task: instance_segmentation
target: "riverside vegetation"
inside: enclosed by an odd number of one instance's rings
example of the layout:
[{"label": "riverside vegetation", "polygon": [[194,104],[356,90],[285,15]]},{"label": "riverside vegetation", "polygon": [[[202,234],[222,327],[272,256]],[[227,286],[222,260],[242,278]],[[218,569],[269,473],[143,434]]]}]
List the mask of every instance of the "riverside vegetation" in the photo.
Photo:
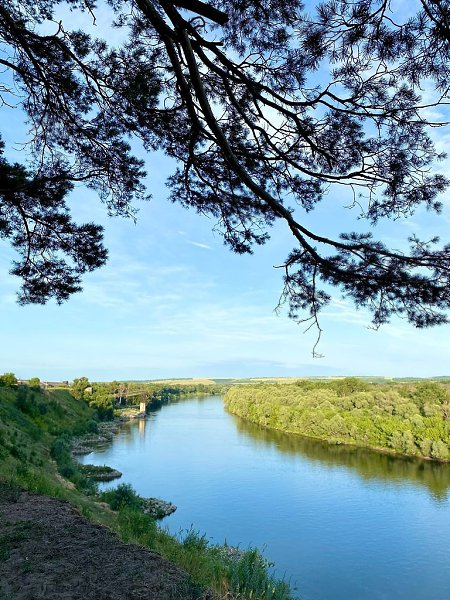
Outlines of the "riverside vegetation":
[{"label": "riverside vegetation", "polygon": [[[122,485],[111,491],[100,493],[96,484],[74,460],[71,451],[71,438],[88,433],[94,433],[98,430],[99,418],[111,415],[110,406],[90,406],[83,398],[83,392],[77,400],[68,389],[43,390],[39,388],[8,382],[0,386],[0,500],[19,497],[23,490],[67,501],[92,522],[105,525],[126,542],[140,545],[155,551],[182,569],[187,575],[180,589],[174,588],[168,598],[187,598],[274,600],[288,600],[292,598],[288,584],[270,576],[270,565],[256,549],[234,553],[227,546],[210,545],[205,537],[191,530],[176,537],[170,535],[156,524],[155,520],[142,511],[143,501],[130,486]],[[0,534],[0,567],[13,557],[12,551],[23,537],[18,530]],[[117,564],[117,570],[126,569],[126,564]],[[180,396],[183,392],[178,391],[174,396]],[[27,565],[27,578],[31,576]]]},{"label": "riverside vegetation", "polygon": [[85,377],[75,378],[70,388],[72,395],[77,399],[86,401],[90,406],[95,408],[100,419],[105,420],[112,419],[114,415],[114,408],[139,405],[142,401],[153,408],[157,408],[166,402],[191,395],[211,395],[224,393],[224,386],[212,382],[208,383],[200,381],[193,383],[190,379],[180,384],[155,382],[144,382],[140,381],[122,382],[117,381],[92,383]]},{"label": "riverside vegetation", "polygon": [[288,384],[265,383],[234,386],[225,394],[225,406],[231,413],[257,424],[284,432],[298,434],[337,443],[358,445],[405,455],[444,461],[449,461],[450,417],[450,392],[446,384],[429,381],[414,383],[371,384],[357,378],[347,378],[333,381],[319,381],[301,380]]}]

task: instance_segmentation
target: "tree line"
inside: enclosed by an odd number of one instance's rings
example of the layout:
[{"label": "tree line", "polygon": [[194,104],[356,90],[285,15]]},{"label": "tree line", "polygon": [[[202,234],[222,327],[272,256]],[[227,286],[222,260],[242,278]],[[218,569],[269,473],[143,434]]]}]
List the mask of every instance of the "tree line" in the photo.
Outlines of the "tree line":
[{"label": "tree line", "polygon": [[109,382],[90,382],[85,376],[73,380],[70,390],[73,396],[78,399],[82,399],[97,410],[98,415],[101,420],[111,420],[114,416],[114,410],[120,407],[131,406],[139,406],[141,402],[145,402],[148,406],[155,408],[165,403],[187,395],[216,394],[222,392],[222,386],[201,383],[189,384],[174,384],[132,381],[128,382],[113,381]]},{"label": "tree line", "polygon": [[[116,409],[139,406],[142,401],[152,408],[156,408],[167,402],[191,395],[211,395],[223,393],[224,389],[223,385],[199,383],[189,383],[183,384],[130,381],[90,382],[88,378],[84,376],[75,379],[66,387],[73,397],[95,409],[95,415],[98,420],[112,420]],[[25,382],[19,381],[14,373],[8,372],[0,376],[0,387],[11,388],[17,388],[19,399],[28,398],[29,402],[21,402],[31,411],[37,410],[33,405],[34,392],[42,391],[41,381],[38,377],[34,377]],[[45,402],[40,402],[39,407],[41,414],[46,414]]]},{"label": "tree line", "polygon": [[229,411],[243,418],[263,426],[287,432],[323,439],[330,442],[360,445],[407,455],[444,461],[449,460],[450,416],[450,391],[445,385],[432,382],[422,382],[415,384],[369,384],[354,377],[330,382],[317,382],[301,380],[291,384],[271,384],[245,385],[233,387],[225,395],[225,405]]}]

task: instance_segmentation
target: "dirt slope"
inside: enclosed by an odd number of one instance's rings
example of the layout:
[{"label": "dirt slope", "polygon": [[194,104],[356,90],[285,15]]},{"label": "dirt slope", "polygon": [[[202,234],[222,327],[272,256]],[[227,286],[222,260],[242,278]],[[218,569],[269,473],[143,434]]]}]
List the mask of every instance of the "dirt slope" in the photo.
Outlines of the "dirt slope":
[{"label": "dirt slope", "polygon": [[47,497],[23,492],[16,499],[0,493],[0,600],[120,600],[193,600],[199,596],[188,583],[184,573],[157,554],[139,546],[125,544],[105,527],[92,524],[68,503]]}]

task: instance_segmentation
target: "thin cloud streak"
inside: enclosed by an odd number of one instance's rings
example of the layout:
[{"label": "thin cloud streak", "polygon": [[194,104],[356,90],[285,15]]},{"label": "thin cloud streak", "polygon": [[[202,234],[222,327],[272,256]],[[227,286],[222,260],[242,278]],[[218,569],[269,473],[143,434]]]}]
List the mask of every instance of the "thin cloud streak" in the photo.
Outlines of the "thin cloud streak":
[{"label": "thin cloud streak", "polygon": [[199,248],[211,250],[212,248],[210,245],[203,243],[192,241],[188,241],[187,243],[191,245]]}]

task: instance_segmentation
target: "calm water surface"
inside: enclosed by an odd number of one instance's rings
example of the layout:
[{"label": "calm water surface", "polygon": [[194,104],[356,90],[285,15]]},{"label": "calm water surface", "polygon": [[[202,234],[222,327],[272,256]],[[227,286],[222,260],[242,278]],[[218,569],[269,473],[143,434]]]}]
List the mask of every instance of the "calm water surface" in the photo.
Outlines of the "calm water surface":
[{"label": "calm water surface", "polygon": [[179,401],[152,413],[147,421],[126,425],[110,446],[84,457],[84,463],[107,464],[124,472],[121,482],[130,483],[142,496],[155,496],[175,502],[179,510],[163,521],[173,534],[193,526],[213,542],[265,548],[265,555],[276,563],[276,573],[290,580],[298,597],[304,600],[450,600],[450,466],[393,457],[364,450],[333,446],[263,429],[224,412],[222,398],[208,397]]}]

